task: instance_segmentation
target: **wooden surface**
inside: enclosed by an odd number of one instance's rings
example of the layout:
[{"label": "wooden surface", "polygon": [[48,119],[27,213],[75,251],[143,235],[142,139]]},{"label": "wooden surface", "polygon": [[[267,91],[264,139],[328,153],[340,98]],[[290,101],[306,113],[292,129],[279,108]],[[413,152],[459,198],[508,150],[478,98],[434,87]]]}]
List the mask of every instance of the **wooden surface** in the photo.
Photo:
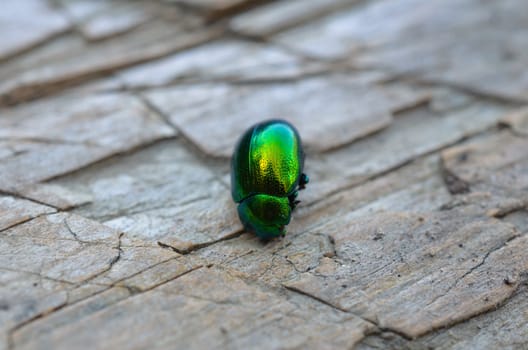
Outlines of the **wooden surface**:
[{"label": "wooden surface", "polygon": [[[524,0],[308,0],[93,1],[84,0],[6,0],[0,13],[0,334],[0,349],[210,349],[525,349],[528,342],[528,16]],[[265,244],[243,230],[229,192],[229,156],[240,133],[253,122],[274,117],[289,119],[298,127],[307,147],[306,171],[311,177],[285,237]]]}]

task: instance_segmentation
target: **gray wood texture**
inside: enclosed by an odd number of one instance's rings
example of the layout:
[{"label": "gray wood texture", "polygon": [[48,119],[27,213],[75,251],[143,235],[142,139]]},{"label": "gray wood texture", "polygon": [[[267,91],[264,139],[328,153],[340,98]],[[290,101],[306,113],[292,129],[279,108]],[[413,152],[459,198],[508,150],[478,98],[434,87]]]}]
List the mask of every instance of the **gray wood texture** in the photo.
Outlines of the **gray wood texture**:
[{"label": "gray wood texture", "polygon": [[[60,349],[527,349],[528,339],[528,13],[524,0],[331,0],[232,0],[102,1],[80,0],[5,0],[0,11],[0,315],[0,350]],[[311,178],[284,238],[264,243],[242,228],[229,192],[229,157],[240,134],[253,123],[270,118],[285,118],[296,125],[307,147],[306,171]]]}]

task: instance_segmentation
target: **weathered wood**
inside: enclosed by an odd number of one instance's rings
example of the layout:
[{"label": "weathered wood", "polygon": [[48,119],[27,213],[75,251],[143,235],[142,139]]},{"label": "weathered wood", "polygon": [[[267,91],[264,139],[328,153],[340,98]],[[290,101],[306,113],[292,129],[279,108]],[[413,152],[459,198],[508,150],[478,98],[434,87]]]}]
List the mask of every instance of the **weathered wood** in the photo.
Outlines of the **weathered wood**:
[{"label": "weathered wood", "polygon": [[[302,274],[300,278],[286,283],[287,287],[315,297],[342,309],[354,312],[382,327],[413,338],[491,309],[511,296],[517,286],[504,284],[504,279],[511,275],[518,280],[520,272],[526,270],[528,262],[521,252],[528,248],[526,239],[518,239],[509,244],[507,242],[517,237],[516,231],[510,226],[490,220],[460,219],[460,215],[454,211],[432,216],[389,213],[349,222],[345,220],[338,226],[323,225],[314,230],[331,236],[335,242],[337,261],[326,260],[312,272]],[[503,258],[509,255],[513,257],[505,262]]]},{"label": "weathered wood", "polygon": [[175,3],[200,11],[204,15],[207,20],[217,20],[229,15],[271,0],[174,0]]},{"label": "weathered wood", "polygon": [[515,111],[510,114],[505,116],[502,120],[503,123],[511,128],[515,132],[520,134],[523,136],[528,136],[528,110],[527,108]]},{"label": "weathered wood", "polygon": [[92,43],[88,43],[75,33],[71,33],[55,40],[44,46],[28,53],[22,60],[12,59],[0,67],[0,106],[15,104],[43,96],[93,78],[105,76],[115,70],[161,57],[208,40],[220,34],[220,29],[212,27],[199,27],[195,17],[180,13],[174,16],[160,16],[139,27],[132,30],[128,30],[121,35]]},{"label": "weathered wood", "polygon": [[[273,347],[310,345],[314,347],[327,348],[330,342],[341,347],[351,347],[370,326],[361,320],[336,311],[326,306],[311,303],[300,308],[299,300],[282,298],[271,293],[252,286],[226,271],[215,268],[202,268],[185,275],[174,281],[170,281],[147,293],[140,293],[108,307],[86,318],[82,318],[53,331],[45,337],[62,348],[82,347],[93,338],[92,331],[107,339],[112,339],[113,344],[120,347],[129,347],[132,341],[135,347],[178,347],[207,348],[213,343],[217,346],[251,347],[255,345],[255,335],[275,334],[279,337],[269,338],[259,344]],[[24,348],[39,348],[43,341],[37,337],[32,339],[26,338],[21,334],[16,340],[24,341]],[[148,334],[144,333],[145,322],[153,326]],[[343,333],[338,331],[349,328],[357,331]],[[97,325],[95,329],[90,329],[90,325]],[[315,313],[317,318],[310,317]]]},{"label": "weathered wood", "polygon": [[[486,1],[472,0],[368,0],[296,1],[228,0],[173,1],[7,0],[0,14],[0,289],[0,349],[144,348],[301,349],[454,349],[523,348],[527,345],[528,211],[527,14],[523,0]],[[243,230],[230,195],[229,155],[240,134],[251,124],[268,118],[284,118],[296,124],[306,147],[305,171],[311,177],[284,237],[266,242]]]},{"label": "weathered wood", "polygon": [[0,61],[2,61],[24,51],[28,50],[65,31],[70,28],[67,18],[49,4],[44,1],[36,0],[28,0],[23,2],[15,1],[8,1],[4,3],[4,7],[0,15],[0,31],[3,37],[0,43]]},{"label": "weathered wood", "polygon": [[423,94],[418,92],[381,89],[374,85],[380,78],[378,74],[366,74],[307,78],[292,82],[239,85],[203,83],[198,85],[160,89],[147,93],[147,98],[167,115],[172,122],[190,139],[206,153],[213,156],[229,157],[238,138],[244,130],[264,118],[270,119],[280,117],[297,125],[307,147],[316,151],[321,152],[336,148],[373,133],[388,126],[391,122],[392,112],[426,99]]},{"label": "weathered wood", "polygon": [[327,66],[317,62],[307,61],[281,48],[261,43],[238,40],[224,39],[205,44],[179,53],[120,71],[115,74],[120,78],[120,83],[129,89],[138,89],[150,87],[169,85],[176,85],[182,82],[208,81],[213,80],[238,82],[245,81],[279,80],[294,79],[305,75],[318,73],[323,70],[328,70]]},{"label": "weathered wood", "polygon": [[144,245],[158,246],[158,241],[182,251],[186,251],[195,247],[229,237],[242,230],[229,191],[206,166],[202,165],[192,154],[183,148],[181,142],[172,141],[155,145],[132,155],[123,157],[118,161],[112,159],[100,165],[53,183],[81,195],[89,195],[91,203],[74,210],[78,214],[92,218],[118,230],[128,232],[124,240],[140,240]]},{"label": "weathered wood", "polygon": [[326,13],[334,12],[341,7],[357,2],[357,0],[314,0],[310,1],[294,0],[286,2],[273,2],[266,6],[262,6],[234,17],[230,22],[230,27],[233,31],[247,35],[259,37],[266,36],[308,21],[311,19],[323,16]]},{"label": "weathered wood", "polygon": [[0,231],[3,231],[40,215],[52,213],[56,211],[55,209],[47,206],[38,204],[27,200],[15,198],[10,196],[0,196]]},{"label": "weathered wood", "polygon": [[139,26],[144,24],[154,16],[153,10],[141,2],[121,3],[123,2],[109,1],[91,2],[82,0],[78,1],[61,1],[59,2],[64,11],[75,23],[83,35],[87,40],[94,41],[102,40],[125,33]]},{"label": "weathered wood", "polygon": [[0,189],[7,191],[17,191],[25,187],[75,170],[86,165],[118,153],[124,152],[143,144],[174,135],[175,131],[170,127],[157,115],[151,111],[136,97],[126,94],[103,94],[90,96],[68,95],[24,105],[5,111],[0,122],[0,137],[4,142],[3,148],[14,148],[15,152],[0,165]]},{"label": "weathered wood", "polygon": [[328,16],[315,23],[310,23],[277,35],[275,41],[309,55],[329,59],[352,59],[356,64],[389,68],[401,74],[416,74],[427,80],[459,85],[481,93],[512,100],[526,101],[527,82],[525,74],[526,52],[528,41],[526,34],[528,19],[526,11],[518,11],[518,1],[505,1],[483,5],[477,0],[438,0],[426,3],[415,0],[399,0],[388,3],[373,1],[362,7],[353,7],[348,11]]}]

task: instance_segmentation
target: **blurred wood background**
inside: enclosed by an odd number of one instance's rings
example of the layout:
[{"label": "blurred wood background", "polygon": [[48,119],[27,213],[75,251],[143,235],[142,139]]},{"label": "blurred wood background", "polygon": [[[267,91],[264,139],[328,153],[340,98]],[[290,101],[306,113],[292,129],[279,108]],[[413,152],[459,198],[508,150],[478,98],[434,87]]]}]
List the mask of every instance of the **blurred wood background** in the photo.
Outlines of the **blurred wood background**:
[{"label": "blurred wood background", "polygon": [[[165,1],[3,0],[0,21],[0,349],[255,349],[527,349],[528,335],[528,14],[524,0],[169,0]],[[298,127],[307,149],[306,171],[311,177],[285,238],[264,244],[241,228],[229,190],[229,156],[241,131],[261,119],[286,118]]]}]

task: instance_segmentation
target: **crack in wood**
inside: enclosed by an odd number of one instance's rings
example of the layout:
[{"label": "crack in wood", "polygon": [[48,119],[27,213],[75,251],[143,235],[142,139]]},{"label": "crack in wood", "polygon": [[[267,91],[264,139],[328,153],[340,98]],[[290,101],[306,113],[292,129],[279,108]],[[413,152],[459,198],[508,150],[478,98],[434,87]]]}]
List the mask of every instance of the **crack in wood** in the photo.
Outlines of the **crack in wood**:
[{"label": "crack in wood", "polygon": [[49,182],[54,181],[67,176],[71,176],[79,173],[89,168],[97,166],[100,164],[129,155],[137,152],[143,149],[168,140],[173,140],[177,139],[177,135],[171,135],[167,136],[163,136],[134,146],[129,148],[117,151],[116,152],[92,162],[77,168],[50,176],[42,179],[40,182]]},{"label": "crack in wood", "polygon": [[342,192],[357,188],[367,183],[381,178],[388,175],[393,172],[403,168],[417,161],[423,160],[433,155],[438,154],[447,149],[461,144],[473,138],[476,138],[487,134],[495,129],[495,125],[484,130],[467,135],[456,140],[445,144],[440,147],[437,147],[431,150],[410,158],[399,163],[384,170],[366,177],[360,181],[347,185],[341,186],[329,192],[323,197],[304,204],[303,208],[308,208],[313,207],[321,202],[329,199],[330,197],[337,196]]},{"label": "crack in wood", "polygon": [[217,243],[237,238],[246,232],[245,230],[240,230],[225,236],[219,239],[213,241],[200,243],[194,243],[188,247],[183,248],[179,248],[174,246],[170,244],[159,241],[157,243],[160,247],[164,248],[169,249],[179,254],[183,255],[187,255],[195,251],[208,247]]},{"label": "crack in wood", "polygon": [[446,167],[444,162],[441,160],[441,175],[445,185],[448,190],[452,195],[463,194],[470,192],[470,184],[459,177],[453,172]]},{"label": "crack in wood", "polygon": [[[63,309],[89,299],[95,299],[100,294],[113,288],[123,288],[128,291],[128,295],[104,306],[106,308],[136,295],[148,292],[160,286],[203,267],[212,265],[216,260],[201,259],[199,254],[188,259],[182,256],[197,252],[206,247],[213,247],[218,243],[240,237],[244,232],[243,230],[234,232],[219,239],[196,243],[188,242],[182,242],[183,248],[175,244],[159,241],[152,246],[145,245],[129,246],[122,245],[123,233],[119,231],[117,245],[113,239],[111,245],[106,242],[88,241],[81,237],[87,233],[74,232],[67,217],[62,221],[72,238],[57,238],[57,240],[74,241],[83,244],[106,244],[111,253],[104,256],[109,260],[101,265],[95,273],[82,281],[74,283],[47,276],[42,273],[25,271],[0,267],[0,270],[11,271],[19,273],[26,273],[57,283],[64,283],[67,300],[44,312],[40,313],[8,330],[7,339],[9,349],[14,349],[13,334],[32,323],[45,318]],[[496,94],[483,92],[477,88],[443,80],[427,79],[417,73],[399,74],[391,74],[389,67],[378,66],[353,68],[354,62],[349,62],[350,57],[333,60],[312,57],[308,54],[297,50],[280,43],[274,43],[270,35],[254,36],[237,33],[232,30],[227,35],[223,35],[221,39],[232,38],[260,43],[264,46],[272,45],[294,55],[304,63],[322,63],[321,67],[316,67],[313,71],[305,72],[284,79],[271,77],[265,78],[244,79],[242,75],[217,79],[204,77],[195,80],[189,75],[155,87],[162,88],[184,84],[205,83],[222,83],[238,86],[274,84],[285,84],[334,73],[340,73],[359,70],[373,70],[387,72],[391,77],[379,84],[391,82],[412,82],[419,85],[453,89],[457,93],[462,92],[479,101],[488,101],[502,104],[509,107],[526,104],[528,100],[524,98],[504,97]],[[52,77],[43,83],[27,84],[12,90],[6,95],[0,95],[0,104],[8,105],[51,95],[64,90],[68,87],[95,80],[108,74],[112,74],[125,67],[133,66],[140,63],[152,61],[186,49],[195,45],[195,44],[153,57],[149,57],[143,60],[134,60],[123,65],[95,71],[89,67],[78,75],[56,78]],[[171,121],[171,118],[151,103],[140,93],[150,87],[128,88],[124,86],[118,89],[107,89],[106,91],[132,92],[160,122],[168,126],[174,131],[174,135],[138,145],[131,149],[116,153],[87,165],[51,177],[42,181],[53,180],[83,171],[102,162],[120,159],[124,155],[138,151],[158,142],[177,139],[183,142],[195,157],[211,168],[214,161],[223,162],[225,158],[216,160],[208,155]],[[414,162],[440,152],[445,149],[482,135],[504,129],[514,137],[525,139],[528,135],[520,132],[507,122],[499,122],[496,126],[460,138],[452,142],[403,160],[389,168],[367,176],[353,183],[355,179],[350,178],[350,182],[332,191],[323,198],[318,198],[305,206],[308,212],[322,201],[338,195],[343,191],[362,186],[366,183],[385,176]],[[127,250],[123,248],[138,248],[153,248],[152,254],[164,253],[160,249],[167,249],[176,253],[167,255],[175,255],[119,279],[111,278],[120,267],[119,263]],[[465,262],[472,265],[455,273],[461,277],[451,277],[446,291],[435,297],[428,305],[434,304],[448,294],[452,294],[454,289],[461,286],[471,274],[478,274],[483,267],[487,268],[490,261],[495,259],[495,254],[508,246],[509,242],[522,237],[515,231],[516,235],[505,240],[486,251],[479,253],[479,259]],[[348,310],[295,287],[283,285],[273,290],[286,289],[285,293],[291,292],[313,300],[319,304],[323,304],[338,312],[342,312],[358,318],[372,327],[371,331],[366,332],[363,342],[370,336],[383,336],[384,332],[411,345],[413,341],[409,335],[394,329],[383,327],[378,320],[369,320]],[[165,276],[156,280],[156,283],[143,289],[126,282],[133,277],[152,272],[151,270],[169,261],[178,259],[189,264],[184,266],[187,270],[164,280]],[[283,247],[273,251],[263,248],[263,253],[272,255],[270,259],[265,262],[270,264],[264,269],[260,276],[274,272],[273,268],[284,260],[291,266],[284,269],[293,274],[302,274],[306,272],[304,266],[316,265],[319,257],[319,265],[323,261],[320,256],[309,256],[315,260],[305,265],[301,262],[296,265],[296,260],[282,252]],[[440,329],[448,329],[460,323],[466,322],[479,315],[489,312],[509,301],[513,295],[526,286],[528,275],[525,271],[519,274],[509,275],[504,278],[504,283],[512,288],[512,294],[508,295],[509,289],[500,296],[504,298],[499,305],[494,305],[478,314],[463,315],[463,319],[451,322]],[[478,182],[474,183],[463,179],[450,169],[446,168],[446,164],[443,161],[440,165],[441,177],[448,191],[453,195],[468,193]],[[225,11],[213,11],[211,15],[205,14],[206,19],[213,22],[226,19],[226,23],[219,22],[221,32],[225,33],[228,18],[265,3],[263,0],[256,0],[239,7],[235,6]],[[486,213],[489,217],[503,219],[510,214],[528,209],[528,203],[525,198],[521,198],[517,201],[501,202],[498,208],[493,208]],[[52,35],[27,48],[0,60],[0,63],[16,60],[23,53],[31,51],[37,47],[44,46],[62,36],[74,34],[79,29],[77,25],[73,24],[63,31]],[[83,145],[91,147],[101,147],[96,143],[77,143],[73,141],[35,137],[3,137],[0,141],[33,142],[62,145]],[[315,19],[338,11],[338,7],[305,17],[300,20],[291,20],[286,26],[278,28],[277,32]],[[65,212],[54,206],[28,197],[16,192],[26,190],[9,188],[4,191],[0,191],[0,195],[6,195],[40,204],[54,209],[58,212]],[[243,253],[239,251],[226,255],[231,259],[220,262],[219,267],[224,269],[237,260],[255,253],[259,250],[244,248]],[[90,294],[70,303],[70,292],[78,288],[93,285],[105,287],[94,293],[89,289]],[[320,234],[326,237],[324,254],[319,255],[339,261],[335,243],[330,235]],[[53,215],[47,213],[24,219],[0,230],[3,233],[13,228],[44,216]],[[424,103],[429,102],[424,100],[405,109],[393,111],[394,115],[423,107]],[[444,210],[471,203],[464,203],[461,195],[455,197],[461,201],[451,203],[439,209]],[[131,215],[149,212],[133,207],[124,214]],[[370,272],[375,274],[393,264],[394,260]],[[199,45],[216,40],[216,36],[212,36],[199,41]],[[262,281],[255,282],[253,278],[238,277],[242,279],[248,279],[247,283],[260,284],[264,289]],[[226,188],[221,175],[217,171],[213,176]],[[101,281],[107,281],[106,275],[110,276],[111,283],[98,283],[97,278]],[[278,316],[263,324],[271,323],[284,316]],[[432,329],[416,339],[418,339],[439,329]],[[12,149],[5,154],[17,155],[16,150]],[[317,226],[312,226],[303,230],[298,234],[304,234],[306,230],[312,229]],[[379,240],[383,239],[383,235],[376,235],[374,239]],[[203,297],[202,300],[215,303],[215,301]],[[150,208],[154,210],[167,207],[163,206]],[[29,254],[28,251],[21,251],[20,255]],[[211,264],[196,265],[205,261]],[[189,7],[179,6],[183,9],[188,11]],[[191,201],[207,198],[202,196]],[[339,146],[339,148],[350,145],[351,143]],[[240,272],[233,270],[233,276]],[[3,161],[10,160],[8,155]],[[359,3],[371,3],[367,0]],[[61,252],[56,254],[62,258]],[[250,69],[260,69],[256,66]],[[519,342],[518,346],[525,345]],[[348,2],[343,8],[349,6]],[[39,185],[31,183],[26,185]]]},{"label": "crack in wood", "polygon": [[2,229],[0,229],[0,233],[2,233],[21,225],[25,224],[35,219],[46,216],[57,214],[55,213],[43,213],[32,217],[28,217],[28,218],[15,223]]},{"label": "crack in wood", "polygon": [[479,268],[483,266],[486,262],[490,255],[507,246],[508,243],[520,237],[520,235],[516,235],[509,238],[503,242],[494,247],[485,254],[482,258],[479,263],[476,264],[466,271],[463,275],[459,277],[450,285],[446,291],[436,297],[426,305],[429,306],[433,304],[438,300],[448,295],[452,289],[456,287],[460,282]]},{"label": "crack in wood", "polygon": [[56,139],[41,137],[0,137],[0,141],[5,142],[16,142],[33,143],[37,143],[51,145],[79,145],[91,147],[103,147],[105,146],[94,142],[88,141],[83,142],[79,142],[63,139]]},{"label": "crack in wood", "polygon": [[70,281],[59,279],[47,276],[37,272],[30,271],[18,269],[14,269],[0,266],[0,270],[19,273],[31,275],[38,277],[41,279],[43,279],[58,283],[72,285],[72,286],[76,286],[79,284]]},{"label": "crack in wood", "polygon": [[[499,304],[496,305],[492,308],[487,309],[481,312],[459,321],[451,323],[440,328],[434,329],[415,338],[404,337],[397,333],[389,331],[390,335],[389,337],[377,330],[366,336],[360,343],[366,343],[374,337],[384,338],[383,349],[390,348],[405,348],[414,349],[413,344],[416,344],[420,348],[423,339],[425,339],[433,334],[451,329],[455,326],[461,325],[466,323],[483,315],[485,315],[491,312],[496,312],[506,305],[508,301],[523,290],[522,286],[526,286],[528,281],[528,274],[521,274],[522,278],[517,287],[510,296]],[[397,347],[389,347],[389,344],[393,344]]]},{"label": "crack in wood", "polygon": [[39,200],[22,195],[16,191],[14,190],[10,190],[0,189],[0,196],[8,196],[28,201],[45,206],[49,207],[56,210],[58,212],[62,211],[61,209],[57,207]]},{"label": "crack in wood", "polygon": [[349,310],[342,308],[327,301],[323,299],[317,297],[313,295],[295,287],[283,285],[283,287],[289,290],[298,294],[309,298],[332,308],[338,311],[348,314],[352,315],[362,320],[366,323],[374,327],[379,332],[390,332],[398,335],[409,340],[413,339],[404,333],[392,328],[388,327],[383,327],[375,320],[370,319],[355,313]]},{"label": "crack in wood", "polygon": [[[169,279],[168,279],[144,289],[138,289],[132,286],[122,285],[118,284],[122,281],[129,279],[161,264],[171,260],[178,259],[180,257],[171,258],[153,265],[132,275],[116,281],[109,285],[99,284],[108,287],[83,298],[81,298],[72,303],[65,302],[45,312],[40,313],[29,319],[16,325],[8,330],[7,335],[8,345],[8,349],[13,349],[13,337],[14,333],[34,322],[39,320],[66,308],[95,297],[113,288],[125,288],[130,292],[129,296],[118,300],[113,303],[106,305],[105,308],[127,299],[132,296],[145,293],[185,275],[203,267],[203,265],[197,265]],[[99,276],[96,275],[88,279],[77,284],[77,287],[90,284],[89,281]],[[109,269],[106,272],[119,260],[120,254],[119,256],[111,261]]]}]

